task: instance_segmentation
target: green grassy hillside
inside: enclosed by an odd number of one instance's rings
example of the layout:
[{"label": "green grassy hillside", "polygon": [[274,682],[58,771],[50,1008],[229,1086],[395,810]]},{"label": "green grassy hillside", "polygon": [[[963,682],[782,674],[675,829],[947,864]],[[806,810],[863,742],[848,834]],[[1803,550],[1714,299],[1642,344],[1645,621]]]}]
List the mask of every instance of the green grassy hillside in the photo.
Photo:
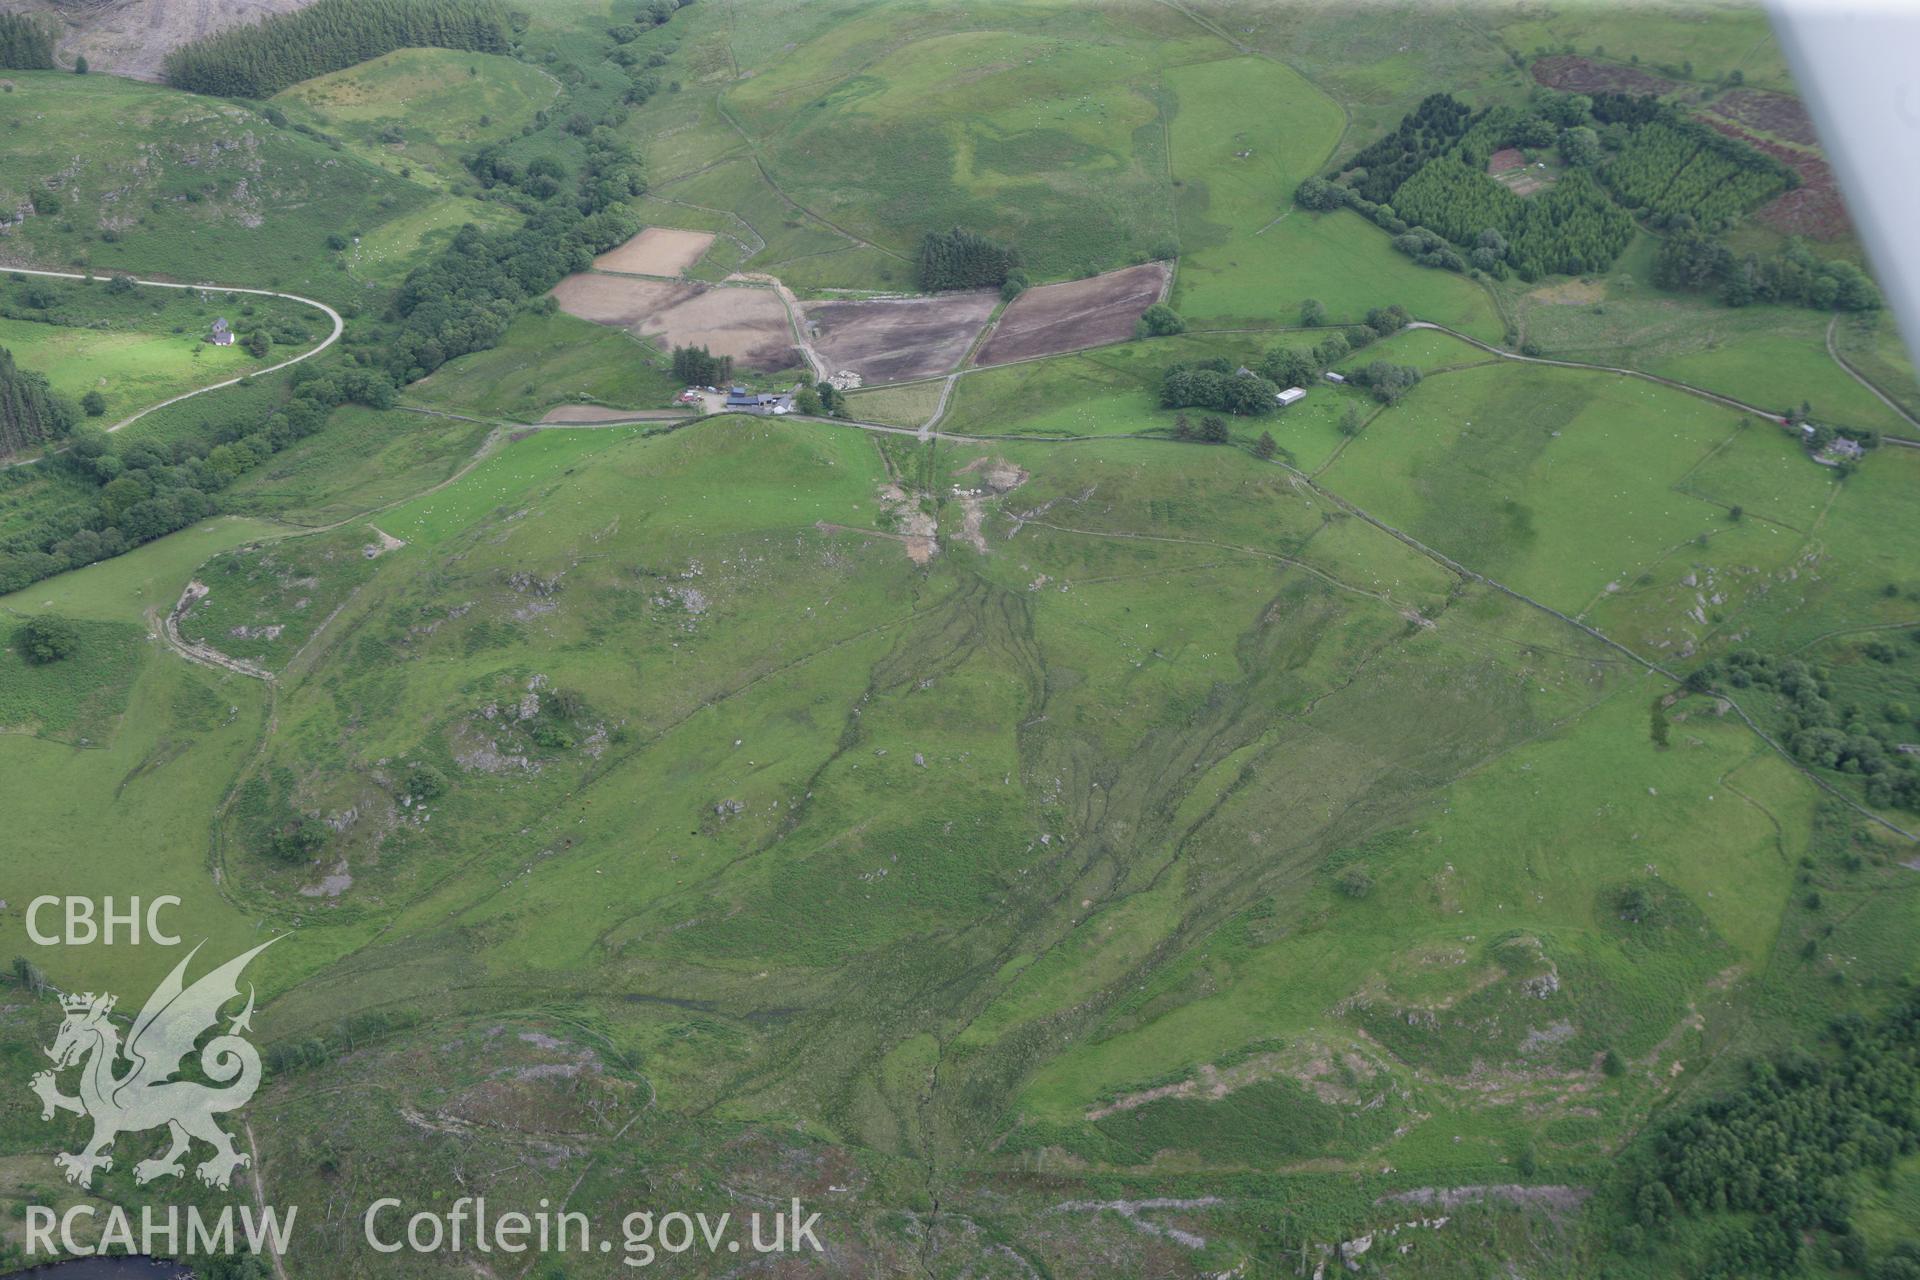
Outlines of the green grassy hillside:
[{"label": "green grassy hillside", "polygon": [[0,203],[33,211],[8,233],[13,252],[46,266],[157,274],[183,280],[280,287],[340,301],[356,292],[327,245],[328,236],[370,230],[425,203],[428,193],[315,139],[272,125],[253,107],[196,97],[124,80],[43,72],[13,74],[13,91],[1,97]]},{"label": "green grassy hillside", "polygon": [[[225,911],[304,923],[269,968],[271,1042],[294,1045],[372,1030],[393,1087],[418,1089],[414,1023],[442,1042],[488,1010],[533,1009],[537,1035],[594,1045],[614,1115],[651,1087],[661,1111],[623,1139],[591,1139],[609,1158],[749,1143],[858,1170],[866,1191],[839,1211],[869,1260],[902,1246],[886,1206],[922,1194],[967,1203],[984,1178],[1036,1211],[1050,1196],[1024,1172],[1062,1163],[1116,1187],[1187,1186],[1250,1208],[1263,1193],[1218,1179],[1254,1171],[1318,1206],[1288,1229],[1325,1239],[1358,1219],[1310,1189],[1315,1169],[1364,1174],[1373,1191],[1513,1175],[1520,1151],[1551,1177],[1587,1179],[1646,1114],[1751,1036],[1733,1011],[1775,987],[1798,857],[1812,848],[1816,790],[1708,698],[1669,708],[1665,740],[1649,738],[1647,706],[1667,688],[1580,630],[1449,570],[1240,451],[1151,439],[924,447],[828,425],[719,419],[679,431],[554,430],[504,445],[453,481],[423,434],[415,500],[372,511],[392,488],[368,476],[363,500],[258,483],[254,502],[367,512],[328,533],[235,545],[192,572],[213,590],[185,631],[278,673],[277,708],[263,737],[258,700],[218,694],[250,754],[206,771],[221,798],[139,817],[184,857],[213,840]],[[1320,483],[1518,587],[1575,608],[1612,567],[1451,534],[1376,478],[1421,463],[1437,415],[1573,443],[1617,423],[1582,466],[1667,449],[1686,483],[1772,514],[1764,471],[1687,469],[1720,442],[1719,411],[1662,392],[1622,423],[1617,380],[1493,366],[1435,375],[1372,424]],[[1660,536],[1666,506],[1716,511],[1695,497],[1587,484],[1604,503],[1569,507],[1546,477],[1508,468],[1536,496],[1539,545],[1589,527],[1617,547]],[[172,540],[33,593],[56,608],[129,618],[178,589],[190,560],[133,589]],[[151,649],[126,686],[137,701],[105,748],[139,751],[136,723],[187,732],[191,698],[159,711],[138,700],[160,675],[259,689]],[[369,1110],[334,1157],[351,1185],[443,1168],[432,1150],[394,1165],[373,1139],[388,1122]],[[289,1158],[319,1133],[300,1073],[275,1084],[272,1149]],[[889,482],[903,485],[938,522],[938,555],[917,566]],[[949,489],[983,462],[1025,473],[974,517]],[[1872,891],[1912,908],[1905,882],[1867,862],[1823,892]],[[132,954],[91,961],[88,979],[136,984],[149,961]],[[315,817],[332,821],[317,849],[283,859],[277,837]],[[1040,1257],[1050,1248],[1018,1210],[1004,1228]],[[1746,610],[1747,643],[1777,644],[1765,609]],[[1226,1218],[1209,1218],[1230,1250],[1256,1247]],[[289,478],[329,465],[288,455]],[[895,1162],[930,1150],[933,1175]],[[1626,894],[1656,909],[1623,921]],[[1793,555],[1790,532],[1760,569]]]},{"label": "green grassy hillside", "polygon": [[[266,1079],[243,1117],[263,1200],[302,1206],[288,1278],[444,1274],[478,1256],[396,1259],[362,1245],[368,1202],[566,1204],[612,1241],[635,1208],[733,1214],[801,1199],[829,1252],[779,1264],[796,1274],[1015,1277],[1789,1277],[1895,1280],[1916,1193],[1910,1044],[1894,1034],[1915,978],[1920,708],[1920,452],[1891,441],[1842,466],[1821,465],[1793,432],[1703,392],[1898,436],[1911,426],[1828,353],[1829,313],[1656,289],[1657,233],[1643,226],[1608,274],[1523,282],[1420,267],[1360,214],[1295,207],[1293,189],[1377,137],[1430,91],[1521,102],[1534,48],[1789,86],[1752,12],[1179,5],[698,3],[678,12],[574,0],[528,7],[511,58],[409,49],[287,90],[267,111],[96,77],[24,73],[0,100],[0,202],[52,192],[8,237],[22,257],[282,286],[357,304],[322,378],[381,367],[398,297],[456,343],[467,315],[394,288],[470,220],[497,231],[580,199],[579,166],[645,161],[644,222],[720,233],[700,272],[766,271],[803,295],[907,289],[920,235],[958,225],[1017,244],[1037,281],[1178,251],[1170,301],[1185,331],[851,394],[850,419],[726,415],[613,426],[540,422],[557,405],[662,408],[676,395],[662,351],[538,301],[571,258],[515,245],[499,342],[293,432],[287,372],[173,406],[63,460],[0,472],[0,548],[19,558],[217,460],[214,513],[116,557],[0,597],[0,916],[20,957],[60,988],[145,993],[179,958],[163,948],[35,946],[19,926],[35,894],[179,893],[181,931],[221,954],[280,937],[250,973]],[[277,330],[313,321],[296,307],[73,284],[43,307],[5,281],[0,342],[70,395],[107,385],[112,416],[214,370],[192,347],[211,309]],[[1296,405],[1183,435],[1160,390],[1174,362],[1254,366],[1391,305],[1484,342],[1677,380],[1515,360],[1431,327],[1366,338]],[[41,1121],[23,1092],[0,1116],[0,1221],[64,1190],[46,1156],[82,1139],[80,1119]],[[1901,404],[1915,395],[1889,316],[1833,323],[1837,351]],[[58,1008],[13,985],[0,1000],[0,1063],[23,1079],[42,1066]],[[1674,1152],[1667,1128],[1736,1095],[1764,1118]],[[485,1263],[543,1280],[634,1271],[613,1252]],[[90,1193],[133,1208],[166,1200],[119,1158]],[[1893,1039],[1871,1125],[1855,1103],[1872,1027]],[[72,652],[31,662],[24,624],[71,619]],[[657,1260],[689,1277],[760,1265],[694,1253]],[[509,162],[481,192],[463,159],[492,143]],[[1376,361],[1419,373],[1402,395],[1363,384]],[[544,197],[523,166],[550,154],[565,172]],[[1770,1143],[1747,1175],[1700,1171]],[[131,456],[144,479],[98,483]]]},{"label": "green grassy hillside", "polygon": [[336,134],[353,146],[355,152],[396,173],[405,168],[415,180],[445,188],[465,177],[459,157],[479,145],[513,136],[556,100],[562,88],[548,72],[503,56],[438,49],[404,49],[346,70],[305,81],[276,95],[272,102],[295,119]]}]

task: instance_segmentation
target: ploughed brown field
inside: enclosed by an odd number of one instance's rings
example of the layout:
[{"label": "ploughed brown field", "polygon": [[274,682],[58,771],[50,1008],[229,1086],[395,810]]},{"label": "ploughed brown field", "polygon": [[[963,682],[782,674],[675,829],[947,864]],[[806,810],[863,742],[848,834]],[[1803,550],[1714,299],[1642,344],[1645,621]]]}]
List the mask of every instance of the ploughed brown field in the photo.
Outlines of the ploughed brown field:
[{"label": "ploughed brown field", "polygon": [[765,370],[786,369],[798,362],[784,305],[770,290],[750,287],[720,287],[584,273],[565,278],[552,292],[563,311],[583,319],[623,328],[668,350],[677,346],[704,346],[717,355],[731,355],[743,367]]},{"label": "ploughed brown field", "polygon": [[996,291],[975,291],[918,298],[810,302],[802,305],[802,313],[812,329],[811,341],[832,371],[853,370],[868,385],[939,375],[951,371],[964,357],[999,301]]},{"label": "ploughed brown field", "polygon": [[626,410],[586,404],[560,405],[548,411],[539,421],[548,424],[591,424],[652,419],[667,420],[686,417],[693,409],[668,410]]},{"label": "ploughed brown field", "polygon": [[646,275],[677,276],[697,263],[716,238],[713,233],[649,226],[624,244],[597,257],[594,262],[596,270]]},{"label": "ploughed brown field", "polygon": [[1081,280],[1036,287],[1025,291],[1007,308],[974,363],[985,366],[1127,340],[1143,311],[1162,298],[1171,276],[1165,263],[1148,263]]}]

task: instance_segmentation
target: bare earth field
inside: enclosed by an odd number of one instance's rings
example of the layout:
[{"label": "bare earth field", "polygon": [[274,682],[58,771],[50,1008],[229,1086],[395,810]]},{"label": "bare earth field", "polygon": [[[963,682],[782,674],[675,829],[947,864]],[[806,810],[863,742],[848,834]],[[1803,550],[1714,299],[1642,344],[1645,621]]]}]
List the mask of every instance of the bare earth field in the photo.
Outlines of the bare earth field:
[{"label": "bare earth field", "polygon": [[963,358],[997,303],[998,295],[990,290],[932,297],[807,303],[801,306],[815,346],[834,372],[848,369],[860,374],[865,385],[932,376],[948,372]]},{"label": "bare earth field", "polygon": [[1117,342],[1129,338],[1140,315],[1163,296],[1171,276],[1165,263],[1148,263],[1081,280],[1031,288],[1011,303],[974,363],[983,366]]},{"label": "bare earth field", "polygon": [[712,233],[650,226],[627,242],[595,259],[595,268],[602,271],[647,275],[678,276],[698,262],[716,238]]},{"label": "bare earth field", "polygon": [[731,355],[742,365],[759,369],[781,369],[795,363],[791,332],[783,305],[770,290],[741,287],[714,287],[583,273],[567,277],[552,292],[563,310],[582,319],[624,328],[663,347],[705,346],[716,355]]},{"label": "bare earth field", "polygon": [[179,45],[199,40],[226,28],[305,7],[312,0],[95,0],[91,3],[59,5],[46,0],[17,0],[0,5],[0,11],[39,14],[54,18],[58,31],[58,54],[69,65],[77,54],[87,57],[92,69],[157,82],[165,55]]},{"label": "bare earth field", "polygon": [[689,416],[690,410],[625,410],[595,405],[578,404],[559,406],[547,412],[540,421],[545,424],[590,424],[644,420],[671,420]]}]

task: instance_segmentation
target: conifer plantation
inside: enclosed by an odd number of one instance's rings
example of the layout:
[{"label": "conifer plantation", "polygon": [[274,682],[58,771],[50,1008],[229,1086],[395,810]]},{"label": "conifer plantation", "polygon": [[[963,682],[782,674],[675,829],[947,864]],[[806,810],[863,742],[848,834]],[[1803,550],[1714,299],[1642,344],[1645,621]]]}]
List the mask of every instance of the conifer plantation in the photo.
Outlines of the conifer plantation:
[{"label": "conifer plantation", "polygon": [[945,233],[928,232],[922,243],[918,265],[920,285],[929,291],[939,291],[1000,286],[1020,264],[1018,251],[958,226]]},{"label": "conifer plantation", "polygon": [[165,61],[165,78],[173,87],[214,96],[264,98],[300,81],[362,63],[403,47],[439,47],[501,54],[509,50],[508,11],[495,0],[320,0],[309,8],[236,29],[175,50]]},{"label": "conifer plantation", "polygon": [[52,38],[48,29],[43,23],[28,15],[0,13],[0,68],[23,70],[50,69],[54,66]]},{"label": "conifer plantation", "polygon": [[55,399],[44,376],[18,368],[10,351],[0,347],[0,452],[10,453],[25,448],[31,448],[63,435],[70,429],[73,419],[71,408]]}]

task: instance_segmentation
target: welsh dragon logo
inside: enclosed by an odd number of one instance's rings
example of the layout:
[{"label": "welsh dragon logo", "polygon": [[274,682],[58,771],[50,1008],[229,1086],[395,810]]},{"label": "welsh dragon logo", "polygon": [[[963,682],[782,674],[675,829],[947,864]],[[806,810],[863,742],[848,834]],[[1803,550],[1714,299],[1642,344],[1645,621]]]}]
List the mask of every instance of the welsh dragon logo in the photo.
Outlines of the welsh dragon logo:
[{"label": "welsh dragon logo", "polygon": [[[198,1073],[214,1083],[176,1079],[203,1033],[217,1026],[222,1008],[239,996],[238,979],[248,963],[271,943],[271,939],[186,986],[182,979],[198,945],[155,990],[129,1028],[124,1046],[110,1017],[116,1000],[111,994],[63,995],[65,1017],[54,1044],[45,1051],[56,1066],[33,1076],[32,1087],[43,1102],[43,1121],[64,1110],[93,1119],[93,1138],[79,1151],[54,1157],[69,1182],[88,1188],[95,1171],[113,1168],[108,1152],[118,1135],[166,1127],[172,1143],[162,1156],[140,1161],[133,1169],[138,1184],[185,1173],[182,1160],[196,1139],[215,1148],[212,1156],[197,1166],[198,1177],[209,1186],[228,1189],[234,1171],[251,1163],[215,1121],[217,1115],[243,1107],[253,1096],[262,1076],[257,1049],[238,1033],[250,1029],[255,997],[250,984],[245,1008],[229,1022],[227,1032],[213,1037],[198,1051]],[[78,1096],[59,1092],[58,1073],[79,1066]]]}]

